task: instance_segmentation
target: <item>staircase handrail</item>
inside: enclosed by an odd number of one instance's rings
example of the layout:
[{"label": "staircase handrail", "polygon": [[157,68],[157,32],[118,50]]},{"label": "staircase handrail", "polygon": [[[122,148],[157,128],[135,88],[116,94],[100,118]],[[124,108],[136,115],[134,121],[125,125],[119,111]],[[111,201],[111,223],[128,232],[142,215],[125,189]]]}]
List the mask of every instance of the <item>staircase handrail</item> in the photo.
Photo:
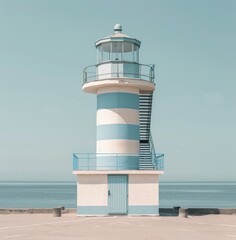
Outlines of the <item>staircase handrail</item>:
[{"label": "staircase handrail", "polygon": [[151,157],[152,155],[152,161],[153,167],[155,170],[156,164],[155,158],[156,154],[156,153],[154,144],[151,132],[150,133],[149,142]]},{"label": "staircase handrail", "polygon": [[156,152],[153,140],[151,133],[150,134],[150,141],[149,139],[150,145],[150,151],[152,158],[152,160],[153,168],[159,170],[164,170],[164,154],[162,153],[156,153]]},{"label": "staircase handrail", "polygon": [[164,154],[163,153],[159,153],[155,155],[155,163],[156,169],[154,166],[154,169],[163,170],[164,170]]},{"label": "staircase handrail", "polygon": [[151,132],[150,133],[150,139],[149,140],[150,144],[150,148],[151,154],[157,155],[156,154],[155,148],[154,144]]}]

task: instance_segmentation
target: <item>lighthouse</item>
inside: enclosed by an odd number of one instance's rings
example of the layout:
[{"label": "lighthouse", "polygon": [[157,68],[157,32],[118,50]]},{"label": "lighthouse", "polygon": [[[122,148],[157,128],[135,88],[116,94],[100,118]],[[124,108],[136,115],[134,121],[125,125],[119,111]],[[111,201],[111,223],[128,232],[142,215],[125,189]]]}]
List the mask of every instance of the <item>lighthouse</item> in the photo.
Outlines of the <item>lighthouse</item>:
[{"label": "lighthouse", "polygon": [[154,146],[151,134],[151,119],[153,95],[156,85],[154,81],[154,65],[143,64],[139,63],[139,50],[142,43],[138,40],[122,33],[122,27],[119,23],[114,26],[114,33],[95,42],[95,46],[97,51],[97,64],[86,67],[83,72],[83,81],[82,90],[87,93],[96,94],[97,101],[96,124],[96,151],[93,153],[73,153],[73,174],[77,176],[77,213],[79,216],[84,215],[105,215],[118,214],[141,215],[159,215],[159,175],[164,173],[163,164],[164,154],[157,153]]}]

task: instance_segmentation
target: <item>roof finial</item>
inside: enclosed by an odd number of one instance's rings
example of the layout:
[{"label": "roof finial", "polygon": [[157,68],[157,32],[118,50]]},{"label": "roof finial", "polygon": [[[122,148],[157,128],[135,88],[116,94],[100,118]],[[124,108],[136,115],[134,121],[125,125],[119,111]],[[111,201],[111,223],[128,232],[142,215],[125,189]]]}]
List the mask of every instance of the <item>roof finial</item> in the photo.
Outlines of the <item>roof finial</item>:
[{"label": "roof finial", "polygon": [[122,26],[120,24],[116,24],[114,27],[114,29],[115,33],[119,33],[122,32]]}]

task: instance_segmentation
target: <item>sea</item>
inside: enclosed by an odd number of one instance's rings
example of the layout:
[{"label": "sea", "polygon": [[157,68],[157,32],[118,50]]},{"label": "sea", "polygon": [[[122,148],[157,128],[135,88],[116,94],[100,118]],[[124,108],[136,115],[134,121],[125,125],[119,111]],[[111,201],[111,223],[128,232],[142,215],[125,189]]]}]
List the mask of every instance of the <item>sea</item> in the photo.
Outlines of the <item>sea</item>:
[{"label": "sea", "polygon": [[[159,196],[161,208],[171,208],[177,206],[188,208],[236,208],[236,182],[160,182],[160,191]],[[64,206],[67,208],[76,208],[76,182],[0,182],[0,208],[51,208],[59,206]]]}]

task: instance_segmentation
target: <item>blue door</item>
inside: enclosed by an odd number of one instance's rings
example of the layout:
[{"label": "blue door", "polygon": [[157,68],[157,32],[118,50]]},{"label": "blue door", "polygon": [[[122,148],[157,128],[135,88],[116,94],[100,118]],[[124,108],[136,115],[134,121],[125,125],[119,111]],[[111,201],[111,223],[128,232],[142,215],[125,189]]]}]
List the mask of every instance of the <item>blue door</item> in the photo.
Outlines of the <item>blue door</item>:
[{"label": "blue door", "polygon": [[108,175],[108,204],[109,214],[127,214],[127,200],[128,196],[127,185],[128,179],[127,175]]}]

